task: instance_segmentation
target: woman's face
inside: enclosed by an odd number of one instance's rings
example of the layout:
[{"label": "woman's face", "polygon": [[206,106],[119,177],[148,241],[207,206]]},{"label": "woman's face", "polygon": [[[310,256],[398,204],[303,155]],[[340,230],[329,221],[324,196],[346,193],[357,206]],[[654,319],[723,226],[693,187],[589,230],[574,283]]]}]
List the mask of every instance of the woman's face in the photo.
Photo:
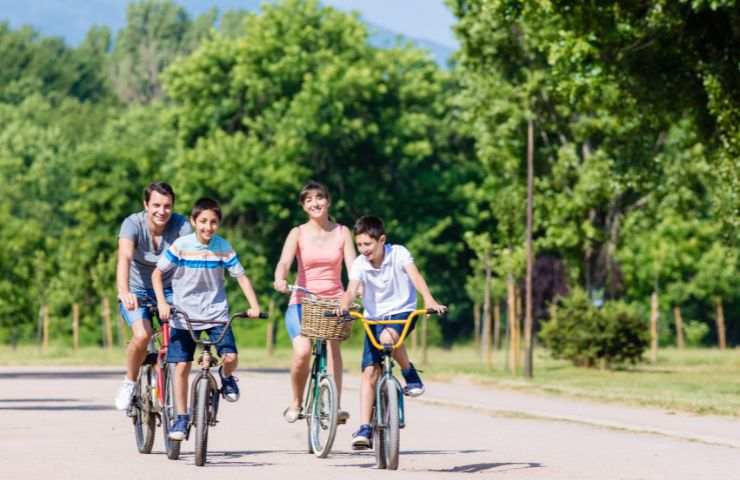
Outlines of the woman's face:
[{"label": "woman's face", "polygon": [[330,203],[329,199],[319,190],[311,190],[307,192],[302,205],[304,210],[310,219],[315,219],[328,218]]}]

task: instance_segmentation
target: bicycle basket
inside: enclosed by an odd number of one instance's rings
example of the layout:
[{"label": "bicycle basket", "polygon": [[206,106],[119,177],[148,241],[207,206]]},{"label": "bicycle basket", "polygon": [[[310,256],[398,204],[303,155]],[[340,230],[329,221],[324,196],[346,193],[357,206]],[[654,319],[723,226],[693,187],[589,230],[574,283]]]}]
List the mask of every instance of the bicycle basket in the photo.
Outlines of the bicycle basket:
[{"label": "bicycle basket", "polygon": [[350,337],[352,327],[352,322],[338,317],[325,317],[323,312],[336,310],[339,304],[338,300],[313,299],[305,295],[302,300],[302,322],[301,335],[310,338],[321,338],[329,340],[344,340]]}]

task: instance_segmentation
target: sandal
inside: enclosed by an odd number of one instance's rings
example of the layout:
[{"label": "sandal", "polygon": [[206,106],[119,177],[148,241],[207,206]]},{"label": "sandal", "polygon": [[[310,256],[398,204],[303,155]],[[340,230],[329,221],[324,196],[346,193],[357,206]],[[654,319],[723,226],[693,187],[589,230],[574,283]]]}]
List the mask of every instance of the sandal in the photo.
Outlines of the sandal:
[{"label": "sandal", "polygon": [[284,419],[289,423],[293,423],[298,420],[301,416],[302,412],[302,407],[291,407],[286,408],[283,414]]}]

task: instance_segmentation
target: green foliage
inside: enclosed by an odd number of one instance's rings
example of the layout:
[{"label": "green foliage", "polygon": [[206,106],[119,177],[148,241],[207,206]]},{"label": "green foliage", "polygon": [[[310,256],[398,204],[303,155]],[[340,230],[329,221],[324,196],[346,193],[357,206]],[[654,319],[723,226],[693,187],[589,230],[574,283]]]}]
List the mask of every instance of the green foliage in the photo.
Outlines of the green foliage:
[{"label": "green foliage", "polygon": [[710,330],[708,325],[702,322],[693,320],[691,321],[687,321],[684,325],[686,345],[692,347],[699,347],[703,345],[703,342]]},{"label": "green foliage", "polygon": [[562,304],[552,309],[551,319],[543,324],[540,337],[554,358],[560,358],[568,360],[579,366],[592,367],[597,365],[607,367],[622,363],[636,363],[640,361],[643,353],[648,345],[648,334],[645,321],[635,310],[624,303],[615,301],[608,302],[600,309],[594,307],[583,290],[578,289],[565,299]]}]

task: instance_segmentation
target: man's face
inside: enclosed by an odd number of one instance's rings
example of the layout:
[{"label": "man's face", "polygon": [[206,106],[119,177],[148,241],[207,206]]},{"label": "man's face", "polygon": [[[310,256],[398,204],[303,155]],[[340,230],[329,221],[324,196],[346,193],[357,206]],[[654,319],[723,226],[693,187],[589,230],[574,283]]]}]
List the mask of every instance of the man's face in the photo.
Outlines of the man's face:
[{"label": "man's face", "polygon": [[148,221],[154,225],[160,227],[164,227],[171,218],[173,211],[173,203],[172,198],[168,195],[158,193],[160,192],[152,191],[149,200],[144,205]]},{"label": "man's face", "polygon": [[367,258],[373,265],[378,266],[383,259],[384,253],[384,247],[386,238],[385,235],[381,235],[379,239],[375,239],[366,234],[362,233],[355,236],[355,242],[359,252]]}]

